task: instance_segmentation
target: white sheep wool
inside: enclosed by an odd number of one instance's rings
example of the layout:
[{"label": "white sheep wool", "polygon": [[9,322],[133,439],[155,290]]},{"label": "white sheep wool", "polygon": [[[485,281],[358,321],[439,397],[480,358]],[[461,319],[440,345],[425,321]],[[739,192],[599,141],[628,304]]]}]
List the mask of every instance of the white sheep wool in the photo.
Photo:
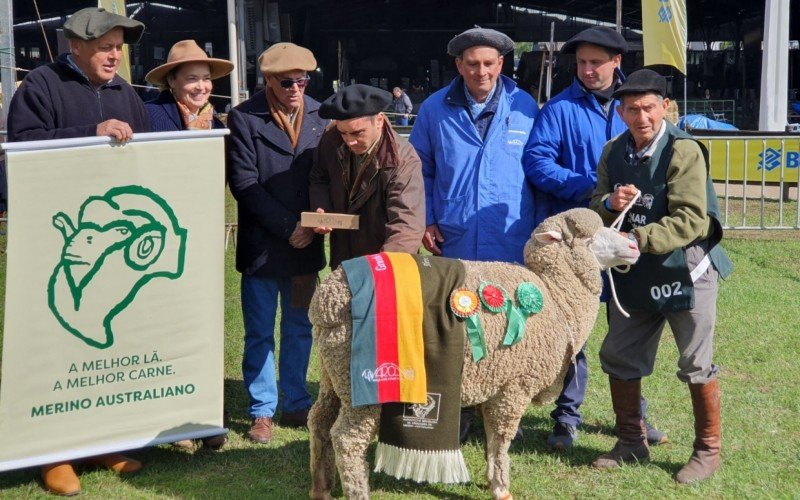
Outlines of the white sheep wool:
[{"label": "white sheep wool", "polygon": [[225,433],[222,423],[223,368],[224,160],[223,130],[169,134],[138,134],[126,145],[98,137],[6,144],[9,188],[9,223],[2,376],[0,388],[0,471],[34,466],[156,444]]}]

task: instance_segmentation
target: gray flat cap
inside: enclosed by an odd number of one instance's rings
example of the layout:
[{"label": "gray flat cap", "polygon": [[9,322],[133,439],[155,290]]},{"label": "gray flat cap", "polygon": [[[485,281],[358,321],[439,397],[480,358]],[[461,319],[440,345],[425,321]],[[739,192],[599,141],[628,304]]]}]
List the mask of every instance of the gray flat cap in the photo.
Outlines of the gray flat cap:
[{"label": "gray flat cap", "polygon": [[145,27],[143,23],[107,11],[103,8],[90,7],[82,9],[73,14],[64,24],[63,28],[66,37],[70,39],[92,40],[100,38],[113,29],[118,27],[123,29],[123,41],[128,44],[136,44],[143,34]]},{"label": "gray flat cap", "polygon": [[624,95],[629,94],[633,94],[656,93],[662,97],[666,97],[667,91],[667,81],[665,77],[654,71],[649,69],[640,69],[630,74],[622,85],[621,84],[613,94],[613,98],[620,98]]},{"label": "gray flat cap", "polygon": [[486,29],[477,27],[467,30],[451,39],[447,47],[448,54],[455,57],[460,57],[464,50],[476,46],[488,46],[496,48],[502,56],[514,49],[514,42],[505,34],[492,29]]}]

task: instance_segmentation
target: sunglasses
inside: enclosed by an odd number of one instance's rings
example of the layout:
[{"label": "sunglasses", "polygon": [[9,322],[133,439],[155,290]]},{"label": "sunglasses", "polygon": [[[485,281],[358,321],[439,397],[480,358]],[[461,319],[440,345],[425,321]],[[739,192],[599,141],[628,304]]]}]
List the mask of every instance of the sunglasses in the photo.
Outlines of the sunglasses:
[{"label": "sunglasses", "polygon": [[303,77],[298,79],[280,79],[279,83],[282,89],[290,89],[296,84],[300,90],[301,89],[305,88],[309,80],[310,80],[310,76],[307,75]]}]

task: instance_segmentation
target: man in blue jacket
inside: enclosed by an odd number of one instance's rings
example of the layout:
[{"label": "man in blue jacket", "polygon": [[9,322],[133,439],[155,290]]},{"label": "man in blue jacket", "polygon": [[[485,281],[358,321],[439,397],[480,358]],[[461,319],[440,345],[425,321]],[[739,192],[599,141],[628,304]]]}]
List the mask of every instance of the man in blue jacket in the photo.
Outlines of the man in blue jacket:
[{"label": "man in blue jacket", "polygon": [[[523,164],[526,176],[536,189],[536,225],[549,216],[577,207],[587,207],[597,179],[596,168],[605,143],[628,129],[615,110],[618,103],[612,95],[625,78],[620,70],[622,54],[627,51],[627,42],[619,33],[610,28],[597,26],[583,30],[564,44],[561,54],[576,54],[576,80],[567,88],[553,98],[542,108],[525,149]],[[588,367],[583,348],[565,377],[564,387],[550,416],[555,420],[553,432],[548,438],[548,446],[553,449],[569,448],[577,437],[577,427],[583,421],[579,408],[584,401],[588,378]],[[648,438],[651,444],[666,442],[666,436],[648,425]],[[642,398],[642,412],[647,405]]]},{"label": "man in blue jacket", "polygon": [[[534,198],[532,186],[526,181],[522,165],[522,155],[539,108],[529,94],[517,88],[511,79],[501,74],[505,54],[513,50],[515,44],[507,35],[491,29],[473,28],[454,37],[448,44],[448,53],[454,57],[459,75],[446,87],[431,95],[422,105],[409,139],[420,156],[425,189],[426,229],[422,244],[435,255],[481,261],[523,262],[523,248],[535,227]],[[462,416],[462,441],[466,435],[471,414]]]}]

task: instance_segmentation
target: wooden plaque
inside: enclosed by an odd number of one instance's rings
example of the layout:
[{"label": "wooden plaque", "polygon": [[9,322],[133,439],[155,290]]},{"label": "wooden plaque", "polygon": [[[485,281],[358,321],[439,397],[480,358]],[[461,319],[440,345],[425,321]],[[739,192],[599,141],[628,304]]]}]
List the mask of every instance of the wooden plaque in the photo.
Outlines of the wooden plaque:
[{"label": "wooden plaque", "polygon": [[359,227],[359,216],[346,214],[330,213],[301,212],[301,227],[327,227],[335,229],[340,229],[357,230]]}]

